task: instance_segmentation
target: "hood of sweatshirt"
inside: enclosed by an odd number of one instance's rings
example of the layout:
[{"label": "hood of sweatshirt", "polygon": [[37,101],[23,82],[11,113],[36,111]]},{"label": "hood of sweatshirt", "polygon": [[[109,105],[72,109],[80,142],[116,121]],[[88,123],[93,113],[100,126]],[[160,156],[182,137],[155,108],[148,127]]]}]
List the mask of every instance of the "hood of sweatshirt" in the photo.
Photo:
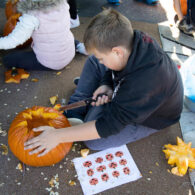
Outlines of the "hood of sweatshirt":
[{"label": "hood of sweatshirt", "polygon": [[155,40],[154,40],[149,36],[147,34],[140,31],[135,30],[134,33],[134,39],[132,51],[129,57],[126,67],[121,71],[114,71],[115,79],[116,81],[119,80],[124,77],[137,71],[143,70],[149,68],[149,66],[153,66],[160,63],[159,62],[162,60],[162,53],[160,47]]},{"label": "hood of sweatshirt", "polygon": [[55,7],[59,5],[65,1],[67,0],[19,0],[19,2],[17,4],[17,8],[18,12],[23,14],[29,12],[29,11],[42,10],[46,11],[51,9],[51,8]]}]

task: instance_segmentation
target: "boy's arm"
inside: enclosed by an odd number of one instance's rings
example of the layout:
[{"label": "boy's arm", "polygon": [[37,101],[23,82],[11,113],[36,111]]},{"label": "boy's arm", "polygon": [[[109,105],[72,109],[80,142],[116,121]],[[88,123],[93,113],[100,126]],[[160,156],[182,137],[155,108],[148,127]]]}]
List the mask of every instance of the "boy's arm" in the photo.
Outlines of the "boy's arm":
[{"label": "boy's arm", "polygon": [[108,69],[102,79],[100,83],[100,85],[107,85],[112,88],[113,88],[112,72],[110,69],[109,69]]},{"label": "boy's arm", "polygon": [[58,144],[68,142],[82,141],[96,139],[100,138],[100,137],[97,132],[95,125],[95,121],[91,121],[91,122],[84,123],[80,125],[69,127],[68,128],[56,129],[52,127],[46,126],[39,127],[34,129],[33,130],[37,132],[39,131],[43,131],[40,135],[28,141],[24,144],[26,150],[27,149],[35,149],[30,152],[30,154],[38,153],[44,150],[44,152],[40,153],[39,156],[43,156],[44,155],[57,146]]},{"label": "boy's arm", "polygon": [[2,37],[0,39],[0,49],[12,49],[22,44],[26,41],[31,37],[34,30],[38,28],[39,24],[39,20],[35,17],[31,15],[27,14],[25,14],[20,17],[19,16],[19,21],[16,25],[14,29],[8,36]]}]

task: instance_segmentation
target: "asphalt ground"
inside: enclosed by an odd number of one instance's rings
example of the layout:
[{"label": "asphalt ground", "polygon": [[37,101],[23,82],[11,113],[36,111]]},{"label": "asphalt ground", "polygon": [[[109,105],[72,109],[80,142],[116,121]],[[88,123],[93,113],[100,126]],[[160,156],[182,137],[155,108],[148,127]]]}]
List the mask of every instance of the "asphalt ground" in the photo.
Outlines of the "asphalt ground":
[{"label": "asphalt ground", "polygon": [[[175,144],[177,135],[181,137],[180,127],[178,123],[146,138],[136,142],[127,145],[142,175],[141,179],[106,191],[98,194],[113,195],[123,194],[148,195],[184,195],[193,194],[188,174],[183,177],[179,177],[171,174],[170,171],[171,167],[168,165],[162,150],[164,144],[170,143]],[[74,77],[79,76],[86,58],[87,57],[77,54],[72,62],[66,68],[62,70],[60,75],[57,75],[57,71],[31,71],[29,80],[24,80],[19,84],[4,84],[4,77],[5,67],[0,65],[0,125],[3,130],[7,132],[11,123],[17,114],[27,107],[31,107],[35,105],[50,106],[49,99],[52,96],[58,94],[58,103],[60,103],[62,98],[68,99],[75,87],[72,81]],[[85,147],[82,143],[75,143],[75,149],[70,151],[68,155],[59,163],[50,167],[36,167],[24,166],[23,171],[16,169],[19,162],[9,149],[7,155],[2,154],[3,150],[1,146],[0,155],[0,194],[7,195],[13,194],[22,195],[35,195],[49,194],[47,188],[52,188],[52,191],[57,192],[62,195],[70,194],[77,195],[82,194],[82,189],[76,176],[76,172],[71,162],[72,159],[80,156],[80,149]],[[160,44],[157,23],[167,20],[165,11],[161,5],[151,6],[132,0],[124,0],[120,6],[114,7],[130,19],[133,20],[133,27],[146,32],[157,39]],[[86,27],[89,22],[90,18],[100,11],[103,6],[108,7],[107,0],[80,0],[78,3],[79,14],[81,21],[81,26],[72,31],[77,39],[82,41],[82,36]],[[3,27],[5,22],[4,7],[3,1],[0,1],[0,32],[2,36]],[[59,188],[51,187],[49,182],[56,174],[59,179]],[[8,147],[7,139],[7,135],[3,136],[1,133],[0,140],[0,144],[4,144]],[[76,181],[76,185],[72,186],[68,184],[70,180]],[[0,57],[3,57],[8,51],[0,51]],[[38,82],[31,82],[31,78],[37,78]],[[90,151],[92,154],[94,151]]]}]

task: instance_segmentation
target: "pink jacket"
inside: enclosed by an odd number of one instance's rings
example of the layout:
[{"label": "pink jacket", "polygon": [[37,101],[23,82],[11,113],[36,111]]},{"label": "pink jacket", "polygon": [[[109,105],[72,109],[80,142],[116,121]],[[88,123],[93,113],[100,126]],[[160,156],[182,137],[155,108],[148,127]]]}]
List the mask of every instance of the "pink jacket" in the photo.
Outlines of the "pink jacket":
[{"label": "pink jacket", "polygon": [[32,48],[34,51],[39,62],[43,65],[47,67],[55,70],[59,70],[63,68],[68,64],[69,64],[75,55],[75,51],[74,38],[72,33],[70,30],[70,23],[69,6],[66,1],[57,7],[50,10],[52,11],[43,12],[39,11],[32,11],[30,14],[34,15],[39,21],[39,25],[38,29],[33,31],[32,38],[33,39]]}]

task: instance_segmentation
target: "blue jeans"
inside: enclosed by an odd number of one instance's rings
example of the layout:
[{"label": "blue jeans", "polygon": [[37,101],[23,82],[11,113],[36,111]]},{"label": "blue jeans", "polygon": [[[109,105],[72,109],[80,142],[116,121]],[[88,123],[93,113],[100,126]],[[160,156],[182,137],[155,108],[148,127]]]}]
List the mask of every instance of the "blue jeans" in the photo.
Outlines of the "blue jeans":
[{"label": "blue jeans", "polygon": [[[90,56],[87,60],[85,64],[78,84],[76,89],[74,93],[70,98],[69,103],[77,102],[77,101],[85,99],[92,96],[94,91],[98,88],[101,80],[104,75],[107,68],[102,64],[101,65],[94,56]],[[102,138],[94,140],[85,141],[85,145],[89,148],[93,150],[103,150],[111,147],[115,147],[123,145],[140,139],[148,136],[153,133],[157,132],[157,130],[142,126],[143,125],[136,125],[129,124],[117,134],[113,135],[106,138]],[[96,107],[89,106],[70,110],[64,114],[69,118],[79,118],[86,122],[96,120],[100,116],[103,111],[104,105]]]}]

